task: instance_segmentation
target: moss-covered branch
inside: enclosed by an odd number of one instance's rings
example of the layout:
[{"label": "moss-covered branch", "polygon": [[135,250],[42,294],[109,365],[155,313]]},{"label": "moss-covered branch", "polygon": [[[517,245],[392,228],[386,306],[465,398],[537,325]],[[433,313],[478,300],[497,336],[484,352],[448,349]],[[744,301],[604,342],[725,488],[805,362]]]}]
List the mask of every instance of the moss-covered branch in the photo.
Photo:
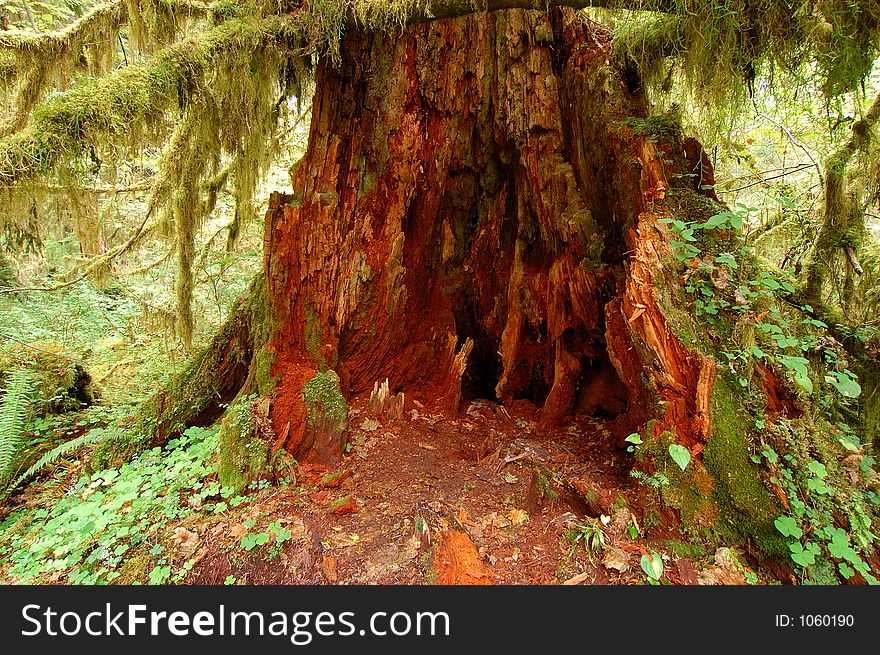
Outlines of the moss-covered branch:
[{"label": "moss-covered branch", "polygon": [[268,44],[287,42],[291,37],[291,22],[284,17],[272,16],[267,18],[232,19],[195,37],[185,39],[161,51],[141,64],[119,69],[99,79],[91,80],[40,105],[26,128],[0,140],[0,186],[11,186],[33,177],[49,175],[60,162],[82,156],[91,149],[109,143],[128,146],[137,136],[139,127],[155,122],[168,110],[187,100],[186,92],[197,87],[197,79],[216,66],[220,59],[233,57]]},{"label": "moss-covered branch", "polygon": [[103,27],[109,25],[123,25],[127,20],[127,4],[122,0],[114,0],[95,7],[76,21],[58,30],[41,33],[19,30],[0,31],[0,49],[26,53],[34,56],[53,57],[73,43],[87,35],[102,31]]},{"label": "moss-covered branch", "polygon": [[[853,157],[870,144],[872,131],[880,117],[880,94],[878,94],[863,117],[853,125],[850,139],[828,158],[826,165],[823,204],[823,221],[813,246],[810,251],[805,271],[806,275],[804,293],[807,299],[814,304],[819,304],[829,262],[840,253],[846,255],[847,279],[851,278],[852,272],[861,273],[856,254],[864,228],[864,215],[861,205],[850,187],[847,170]],[[851,287],[851,283],[844,286],[844,296],[847,286]],[[848,303],[845,296],[843,302]]]},{"label": "moss-covered branch", "polygon": [[92,76],[103,75],[114,67],[117,48],[122,45],[122,30],[131,22],[130,37],[138,36],[141,41],[148,37],[170,43],[185,25],[179,18],[203,18],[211,12],[210,6],[196,0],[112,0],[95,7],[80,19],[58,30],[42,33],[17,30],[0,31],[0,53],[3,65],[0,69],[0,79],[7,88],[17,82],[16,114],[5,128],[6,133],[22,129],[29,115],[47,89],[62,87],[69,81],[72,72],[84,72]]},{"label": "moss-covered branch", "polygon": [[[17,53],[22,52],[35,56],[54,57],[81,39],[100,32],[107,26],[121,26],[127,23],[129,18],[129,2],[125,0],[111,0],[94,7],[75,21],[57,30],[42,33],[20,30],[10,30],[0,31],[0,49],[12,51]],[[167,10],[194,17],[204,17],[211,13],[211,4],[194,0],[158,0]]]}]

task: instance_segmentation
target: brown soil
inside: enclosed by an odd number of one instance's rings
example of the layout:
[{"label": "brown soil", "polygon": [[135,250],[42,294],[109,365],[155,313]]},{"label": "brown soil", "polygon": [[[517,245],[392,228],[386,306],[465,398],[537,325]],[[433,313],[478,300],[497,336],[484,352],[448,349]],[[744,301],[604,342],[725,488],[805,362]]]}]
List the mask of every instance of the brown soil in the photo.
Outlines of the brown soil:
[{"label": "brown soil", "polygon": [[[329,471],[314,466],[301,469],[295,484],[258,491],[244,513],[213,526],[189,526],[203,544],[202,555],[187,583],[222,584],[231,574],[238,583],[261,584],[490,584],[553,584],[567,581],[590,584],[642,584],[647,580],[639,565],[641,555],[651,550],[665,554],[665,581],[696,584],[700,562],[679,559],[666,547],[670,539],[686,541],[675,529],[676,518],[653,511],[653,522],[646,534],[645,507],[652,506],[651,492],[636,485],[627,477],[633,455],[613,445],[610,429],[602,422],[586,418],[568,426],[547,428],[534,421],[538,411],[524,400],[506,408],[487,401],[473,401],[458,418],[440,417],[414,407],[400,421],[371,424],[364,401],[355,401],[351,415],[352,445],[339,468]],[[578,522],[605,514],[606,547],[593,554],[564,537]],[[271,542],[247,552],[238,543],[247,532],[264,531],[271,521],[280,521],[293,535],[281,548]],[[734,567],[726,573],[742,583],[742,574]],[[250,530],[243,524],[248,518],[256,523]]]}]

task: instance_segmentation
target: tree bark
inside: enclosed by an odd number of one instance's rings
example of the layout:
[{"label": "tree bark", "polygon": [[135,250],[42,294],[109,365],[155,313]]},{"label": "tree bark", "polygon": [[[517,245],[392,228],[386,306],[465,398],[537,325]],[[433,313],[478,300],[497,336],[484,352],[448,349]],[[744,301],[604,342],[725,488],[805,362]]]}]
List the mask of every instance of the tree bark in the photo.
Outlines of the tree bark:
[{"label": "tree bark", "polygon": [[308,150],[292,174],[293,195],[273,194],[267,216],[264,263],[276,384],[270,418],[280,444],[299,459],[330,462],[341,456],[344,433],[326,434],[318,450],[303,387],[321,371],[335,370],[344,396],[369,392],[377,380],[437,411],[456,411],[462,394],[496,398],[503,402],[525,398],[541,408],[542,421],[556,422],[586,406],[616,418],[621,435],[653,418],[656,433],[675,425],[683,443],[706,438],[714,363],[686,349],[667,325],[652,286],[666,244],[652,210],[670,185],[700,185],[676,174],[702,162],[701,152],[689,163],[681,143],[657,143],[627,127],[625,119],[649,114],[637,79],[614,68],[609,33],[567,9],[549,12],[515,10],[412,25],[398,35],[348,29],[343,43],[341,65],[318,64]]}]

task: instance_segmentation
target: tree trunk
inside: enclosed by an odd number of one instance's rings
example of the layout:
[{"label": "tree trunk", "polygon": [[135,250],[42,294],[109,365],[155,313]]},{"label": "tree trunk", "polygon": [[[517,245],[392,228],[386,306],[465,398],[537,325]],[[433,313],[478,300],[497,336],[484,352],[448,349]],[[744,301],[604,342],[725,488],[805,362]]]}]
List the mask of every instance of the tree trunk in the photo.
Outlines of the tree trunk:
[{"label": "tree trunk", "polygon": [[[614,65],[608,33],[569,10],[535,11],[512,10],[411,26],[398,35],[348,30],[339,67],[318,63],[309,147],[292,175],[293,195],[273,194],[266,223],[265,278],[272,333],[268,344],[276,386],[270,416],[280,446],[302,461],[332,463],[342,455],[345,422],[332,420],[328,400],[340,389],[344,397],[367,392],[380,380],[436,411],[456,411],[462,394],[512,401],[525,398],[541,408],[542,421],[554,423],[581,410],[615,416],[621,438],[650,419],[656,435],[676,425],[679,441],[688,445],[707,437],[714,362],[686,349],[670,328],[658,304],[652,280],[658,274],[665,241],[653,210],[669,186],[700,186],[685,175],[705,163],[699,148],[686,150],[672,137],[657,143],[647,134],[636,134],[626,119],[647,117],[647,107],[636,77]],[[311,380],[320,380],[327,393],[315,395]]]}]

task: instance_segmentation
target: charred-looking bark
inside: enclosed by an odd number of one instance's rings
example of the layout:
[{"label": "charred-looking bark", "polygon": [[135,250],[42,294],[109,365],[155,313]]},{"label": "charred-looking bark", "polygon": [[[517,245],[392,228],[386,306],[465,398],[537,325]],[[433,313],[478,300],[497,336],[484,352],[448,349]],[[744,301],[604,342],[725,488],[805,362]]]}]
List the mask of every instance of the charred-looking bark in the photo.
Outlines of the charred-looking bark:
[{"label": "charred-looking bark", "polygon": [[714,363],[686,349],[670,330],[658,306],[651,279],[664,246],[651,209],[668,187],[687,183],[690,165],[680,143],[667,143],[664,154],[647,134],[636,135],[628,125],[647,114],[645,101],[613,66],[609,34],[569,10],[542,12],[516,10],[411,26],[399,35],[349,30],[343,40],[341,65],[318,64],[308,150],[292,175],[293,195],[273,195],[267,219],[265,247],[266,293],[273,331],[267,349],[275,355],[271,373],[276,381],[270,415],[277,443],[299,459],[330,462],[341,456],[344,435],[326,401],[339,385],[344,396],[368,392],[375,382],[389,378],[392,389],[437,410],[456,410],[462,394],[530,400],[540,407],[544,421],[554,422],[579,410],[602,411],[618,418],[622,433],[653,418],[656,434],[675,425],[682,443],[706,437]]}]

